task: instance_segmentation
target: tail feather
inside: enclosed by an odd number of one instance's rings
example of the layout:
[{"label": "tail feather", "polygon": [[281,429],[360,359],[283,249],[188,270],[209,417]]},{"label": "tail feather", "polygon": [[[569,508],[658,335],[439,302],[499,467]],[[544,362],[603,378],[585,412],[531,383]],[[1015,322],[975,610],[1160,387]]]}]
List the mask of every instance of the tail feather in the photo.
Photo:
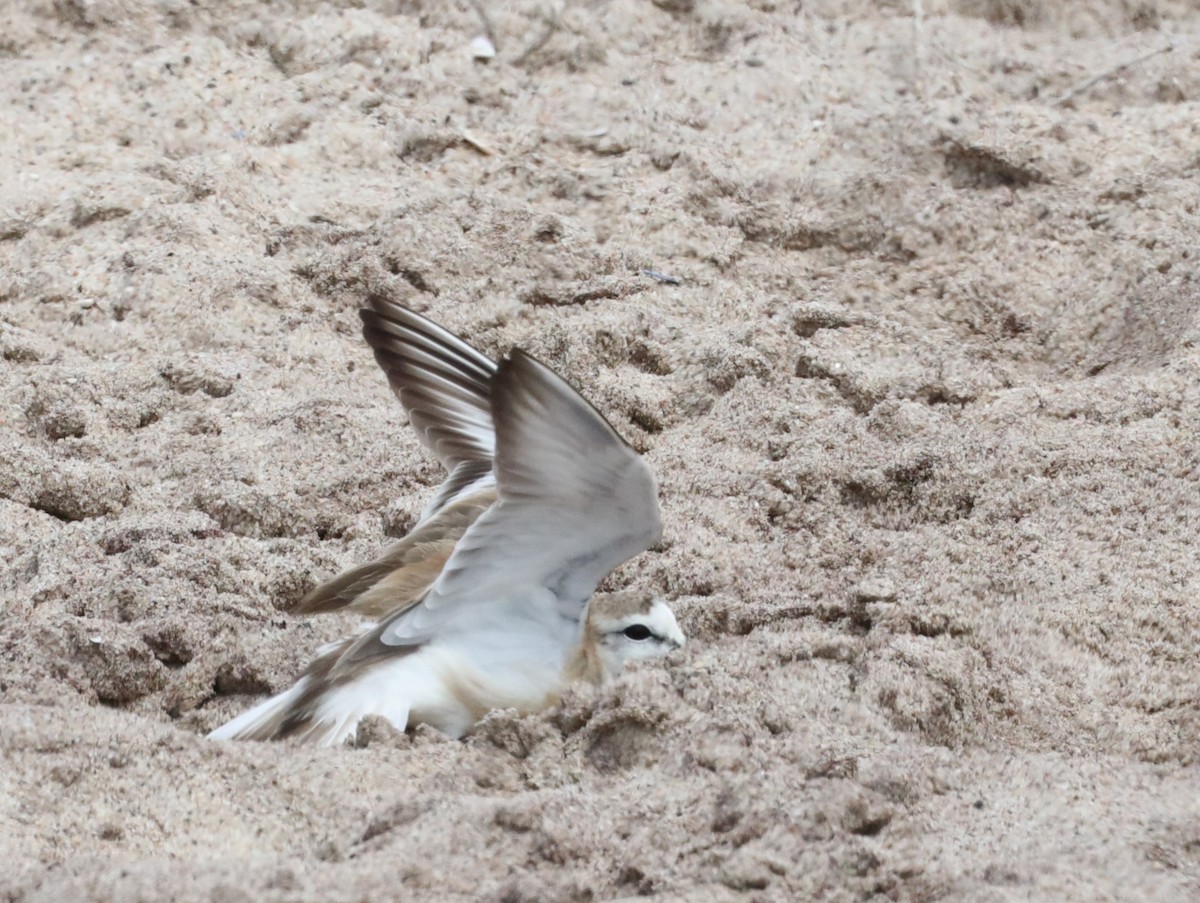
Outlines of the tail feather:
[{"label": "tail feather", "polygon": [[209,739],[220,740],[270,740],[280,737],[286,724],[295,717],[295,704],[304,694],[309,679],[305,676],[289,689],[272,697],[238,716],[209,733]]},{"label": "tail feather", "polygon": [[[209,739],[237,741],[264,741],[286,739],[294,739],[304,744],[328,747],[339,745],[356,735],[358,724],[365,715],[372,714],[371,707],[337,708],[322,706],[323,711],[314,712],[303,703],[308,678],[302,678],[294,687],[267,700],[207,734]],[[401,730],[407,722],[407,706],[401,712],[390,711],[386,714]]]},{"label": "tail feather", "polygon": [[311,717],[299,722],[293,722],[284,736],[296,739],[299,743],[324,747],[331,747],[339,745],[356,734],[358,724],[362,716],[357,713],[344,713],[331,720],[320,720]]},{"label": "tail feather", "polygon": [[[391,649],[392,661],[382,666],[368,655],[365,660],[374,665],[344,673],[335,673],[335,668],[343,656],[356,645],[353,638],[337,644],[314,662],[306,673],[291,688],[268,699],[212,731],[208,736],[215,740],[272,740],[293,739],[302,743],[327,747],[335,746],[356,735],[359,722],[367,715],[379,715],[388,719],[401,731],[407,727],[411,708],[406,679],[407,651]],[[417,681],[416,689],[423,687],[425,682]]]}]

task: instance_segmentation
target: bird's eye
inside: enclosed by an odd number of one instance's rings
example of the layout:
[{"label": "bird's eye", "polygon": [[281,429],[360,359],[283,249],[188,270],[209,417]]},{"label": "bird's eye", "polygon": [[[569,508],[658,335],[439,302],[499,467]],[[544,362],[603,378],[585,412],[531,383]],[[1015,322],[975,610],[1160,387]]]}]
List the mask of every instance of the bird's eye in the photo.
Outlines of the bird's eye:
[{"label": "bird's eye", "polygon": [[639,641],[648,639],[652,634],[651,630],[646,626],[642,624],[634,624],[627,627],[622,631],[623,635],[632,640]]}]

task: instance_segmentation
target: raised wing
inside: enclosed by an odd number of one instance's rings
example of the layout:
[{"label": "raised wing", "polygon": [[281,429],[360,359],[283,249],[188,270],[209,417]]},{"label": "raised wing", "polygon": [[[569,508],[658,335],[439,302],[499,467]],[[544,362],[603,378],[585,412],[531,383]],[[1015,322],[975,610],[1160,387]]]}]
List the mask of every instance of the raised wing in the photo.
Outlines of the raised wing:
[{"label": "raised wing", "polygon": [[553,371],[518,349],[502,362],[492,382],[492,414],[496,427],[495,469],[499,499],[466,532],[424,601],[390,622],[379,637],[384,643],[402,646],[427,639],[446,627],[468,625],[480,608],[503,603],[516,616],[527,618],[581,617],[600,580],[620,564],[651,546],[662,534],[655,479],[648,465],[592,406]]},{"label": "raised wing", "polygon": [[370,307],[360,311],[364,334],[399,401],[409,414],[410,421],[421,443],[438,457],[450,475],[422,516],[423,521],[468,487],[478,488],[491,483],[492,460],[496,444],[491,405],[491,382],[498,368],[495,363],[434,322],[377,294],[366,299]]},{"label": "raised wing", "polygon": [[437,456],[449,474],[409,535],[386,550],[377,560],[345,572],[319,585],[290,609],[297,613],[319,613],[349,608],[375,618],[412,606],[429,590],[463,532],[495,498],[492,468],[495,440],[491,408],[491,381],[497,369],[495,363],[434,322],[377,294],[367,298],[369,306],[360,311],[364,334],[423,445]]}]

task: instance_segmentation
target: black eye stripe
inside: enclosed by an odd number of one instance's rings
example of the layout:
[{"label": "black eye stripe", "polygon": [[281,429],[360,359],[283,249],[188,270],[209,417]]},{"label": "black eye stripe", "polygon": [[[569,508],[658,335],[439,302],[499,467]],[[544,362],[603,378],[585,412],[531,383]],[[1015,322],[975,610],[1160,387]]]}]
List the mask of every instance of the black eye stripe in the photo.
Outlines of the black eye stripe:
[{"label": "black eye stripe", "polygon": [[623,635],[630,639],[637,641],[648,639],[652,634],[651,630],[643,624],[634,624],[627,627],[622,631]]}]

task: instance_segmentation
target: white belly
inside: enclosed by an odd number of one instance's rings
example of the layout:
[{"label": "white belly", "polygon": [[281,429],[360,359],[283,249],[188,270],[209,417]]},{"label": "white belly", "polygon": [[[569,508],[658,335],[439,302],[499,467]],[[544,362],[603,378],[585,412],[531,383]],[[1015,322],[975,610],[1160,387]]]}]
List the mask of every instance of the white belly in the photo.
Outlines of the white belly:
[{"label": "white belly", "polygon": [[353,734],[359,720],[366,715],[384,716],[400,730],[419,723],[428,724],[453,737],[460,737],[490,709],[515,708],[524,711],[541,710],[562,689],[562,663],[480,654],[481,650],[464,650],[449,644],[433,644],[415,653],[373,667],[348,684],[329,688],[314,709],[315,720],[337,727],[327,742],[334,744]]}]

